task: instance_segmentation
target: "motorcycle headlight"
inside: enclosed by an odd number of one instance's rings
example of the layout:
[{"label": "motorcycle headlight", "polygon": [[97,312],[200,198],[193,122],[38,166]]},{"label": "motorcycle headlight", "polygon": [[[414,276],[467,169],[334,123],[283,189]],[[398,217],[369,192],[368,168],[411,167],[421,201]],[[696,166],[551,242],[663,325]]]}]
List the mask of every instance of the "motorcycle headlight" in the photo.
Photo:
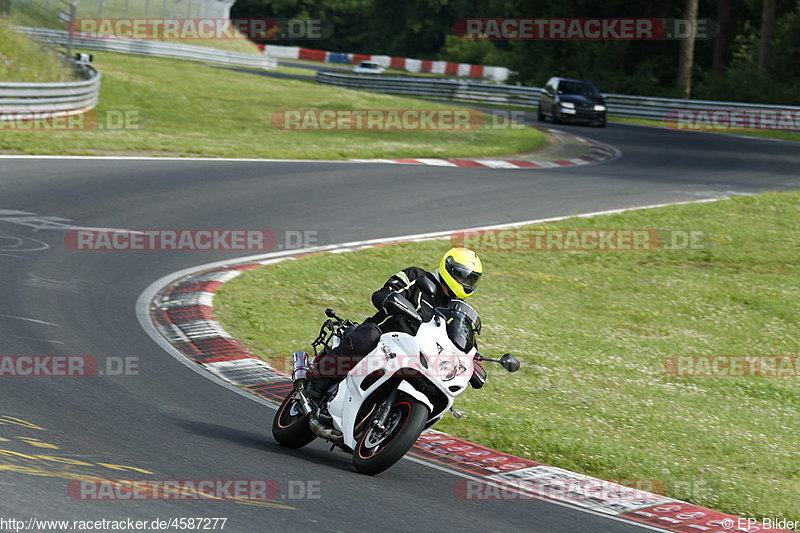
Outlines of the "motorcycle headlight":
[{"label": "motorcycle headlight", "polygon": [[571,102],[561,102],[560,105],[565,108],[569,109],[573,109],[575,108],[575,104]]},{"label": "motorcycle headlight", "polygon": [[466,371],[466,367],[463,366],[458,358],[451,359],[444,359],[439,364],[439,375],[444,382],[449,381]]},{"label": "motorcycle headlight", "polygon": [[598,104],[594,106],[594,110],[597,111],[606,111],[606,106],[601,104]]}]

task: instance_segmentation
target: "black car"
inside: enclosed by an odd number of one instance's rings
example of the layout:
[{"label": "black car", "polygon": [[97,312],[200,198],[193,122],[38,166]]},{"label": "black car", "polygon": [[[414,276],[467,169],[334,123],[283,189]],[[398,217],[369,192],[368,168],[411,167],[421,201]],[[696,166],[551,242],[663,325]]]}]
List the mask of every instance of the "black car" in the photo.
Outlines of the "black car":
[{"label": "black car", "polygon": [[538,120],[543,121],[548,117],[553,123],[566,122],[581,122],[606,127],[606,105],[602,96],[594,84],[581,80],[553,77],[547,83],[540,93],[540,101],[538,111]]}]

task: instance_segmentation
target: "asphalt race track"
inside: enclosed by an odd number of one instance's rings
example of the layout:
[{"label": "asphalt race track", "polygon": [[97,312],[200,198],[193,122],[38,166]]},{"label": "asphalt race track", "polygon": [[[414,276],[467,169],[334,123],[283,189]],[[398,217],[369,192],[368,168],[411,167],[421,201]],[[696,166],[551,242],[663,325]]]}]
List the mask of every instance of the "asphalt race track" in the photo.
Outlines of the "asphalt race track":
[{"label": "asphalt race track", "polygon": [[[353,472],[349,457],[318,444],[296,452],[277,447],[269,429],[274,410],[230,391],[193,372],[158,347],[139,326],[135,312],[136,297],[154,280],[181,269],[234,257],[225,252],[78,252],[64,246],[64,227],[41,227],[47,222],[90,227],[141,229],[224,229],[320,230],[321,244],[461,228],[617,208],[800,188],[800,148],[799,144],[698,133],[684,133],[612,124],[608,128],[562,127],[620,148],[623,156],[607,164],[548,170],[493,170],[381,164],[125,160],[0,159],[0,344],[3,355],[90,355],[102,363],[110,358],[138,357],[138,375],[116,376],[3,378],[0,425],[0,511],[2,517],[79,520],[226,517],[225,532],[282,531],[511,531],[589,533],[640,531],[644,528],[545,502],[464,502],[453,496],[453,475],[412,461],[404,461],[373,479]],[[319,482],[319,499],[280,499],[285,508],[236,502],[180,501],[95,502],[72,498],[67,491],[70,481],[91,475],[132,479],[267,479],[277,481],[287,494],[289,482]]]}]

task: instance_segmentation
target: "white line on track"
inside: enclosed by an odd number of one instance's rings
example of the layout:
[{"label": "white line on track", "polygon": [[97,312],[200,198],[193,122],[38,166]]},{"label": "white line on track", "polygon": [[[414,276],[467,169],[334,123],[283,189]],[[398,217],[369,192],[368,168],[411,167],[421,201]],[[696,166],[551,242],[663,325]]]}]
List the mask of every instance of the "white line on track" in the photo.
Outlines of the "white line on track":
[{"label": "white line on track", "polygon": [[346,160],[323,160],[301,159],[269,159],[247,158],[222,158],[180,157],[125,156],[76,156],[44,155],[0,155],[0,159],[47,160],[98,160],[121,161],[167,161],[216,162],[261,162],[274,163],[279,162],[294,163],[298,162],[307,163],[351,163],[354,161]]},{"label": "white line on track", "polygon": [[0,314],[0,318],[5,318],[18,320],[30,322],[45,325],[59,327],[61,325],[41,320],[30,318],[4,314]]}]

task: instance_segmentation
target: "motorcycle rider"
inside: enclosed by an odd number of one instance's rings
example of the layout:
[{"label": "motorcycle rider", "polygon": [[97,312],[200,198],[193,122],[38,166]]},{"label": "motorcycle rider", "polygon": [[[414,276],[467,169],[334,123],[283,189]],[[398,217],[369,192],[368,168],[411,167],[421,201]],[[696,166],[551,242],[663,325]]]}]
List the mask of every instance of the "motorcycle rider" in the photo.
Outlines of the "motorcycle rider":
[{"label": "motorcycle rider", "polygon": [[[415,335],[419,324],[404,315],[392,315],[385,310],[384,304],[391,293],[399,293],[413,305],[424,321],[432,320],[436,308],[446,308],[452,299],[463,300],[474,294],[483,272],[481,260],[474,251],[464,248],[452,248],[444,254],[436,271],[432,273],[418,267],[409,267],[391,276],[381,289],[374,292],[371,299],[378,311],[359,325],[345,332],[339,345],[316,359],[314,371],[310,373],[307,394],[317,402],[331,386],[339,381],[367,354],[375,348],[382,333],[397,331]],[[415,285],[415,281],[422,276],[428,277],[437,289],[432,295],[424,292]],[[477,389],[485,380],[485,372],[476,362],[476,376],[481,376],[473,384]]]}]

